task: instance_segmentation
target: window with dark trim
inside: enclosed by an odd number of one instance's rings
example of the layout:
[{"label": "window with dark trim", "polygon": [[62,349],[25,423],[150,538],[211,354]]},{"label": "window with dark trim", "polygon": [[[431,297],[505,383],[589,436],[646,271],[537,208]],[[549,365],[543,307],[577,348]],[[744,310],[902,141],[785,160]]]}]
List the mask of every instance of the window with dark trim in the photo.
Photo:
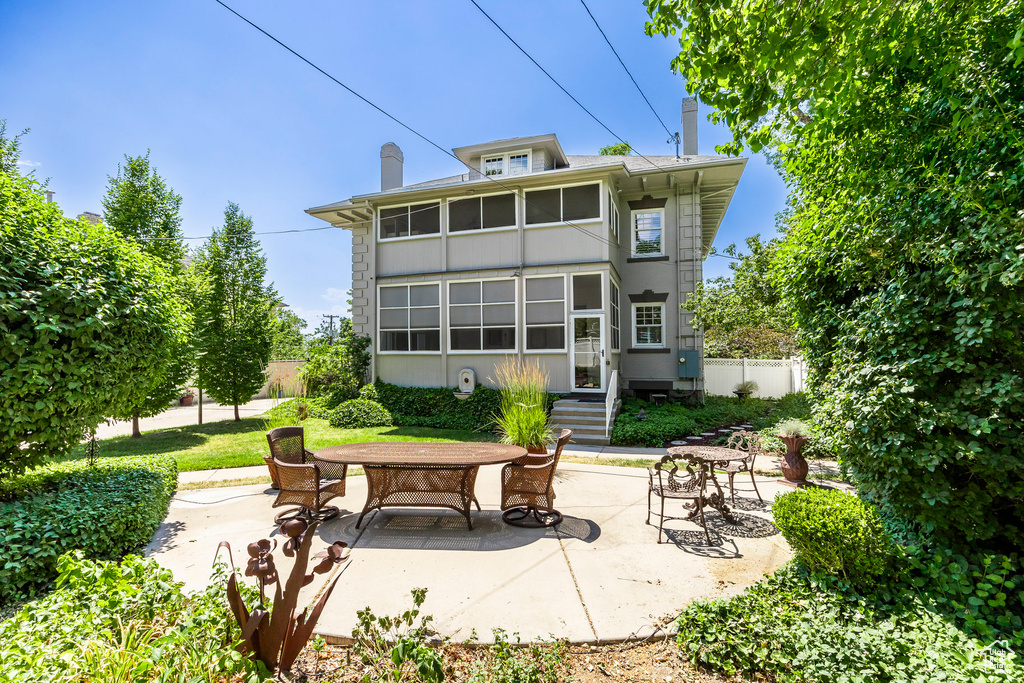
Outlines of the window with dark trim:
[{"label": "window with dark trim", "polygon": [[429,203],[399,207],[384,208],[380,210],[380,239],[387,239],[434,234],[440,234],[440,202]]},{"label": "window with dark trim", "polygon": [[565,281],[563,275],[554,277],[528,277],[525,282],[525,294],[526,350],[565,350]]},{"label": "window with dark trim", "polygon": [[614,282],[610,282],[611,304],[611,348],[616,350],[620,348],[620,296],[619,289]]},{"label": "window with dark trim", "polygon": [[511,279],[488,281],[454,281],[450,283],[448,309],[450,340],[450,351],[507,351],[516,349],[516,282]]},{"label": "window with dark trim", "polygon": [[515,194],[503,194],[454,200],[448,202],[448,229],[449,233],[495,228],[516,227],[516,217]]}]

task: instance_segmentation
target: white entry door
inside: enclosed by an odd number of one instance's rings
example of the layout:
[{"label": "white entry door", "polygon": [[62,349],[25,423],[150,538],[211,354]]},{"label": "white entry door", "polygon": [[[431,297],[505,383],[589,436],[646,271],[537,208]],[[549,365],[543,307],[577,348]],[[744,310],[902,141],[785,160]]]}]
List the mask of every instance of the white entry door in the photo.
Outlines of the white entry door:
[{"label": "white entry door", "polygon": [[606,350],[604,348],[604,314],[587,314],[571,316],[572,333],[571,358],[574,391],[598,393],[604,391],[605,383],[604,375]]}]

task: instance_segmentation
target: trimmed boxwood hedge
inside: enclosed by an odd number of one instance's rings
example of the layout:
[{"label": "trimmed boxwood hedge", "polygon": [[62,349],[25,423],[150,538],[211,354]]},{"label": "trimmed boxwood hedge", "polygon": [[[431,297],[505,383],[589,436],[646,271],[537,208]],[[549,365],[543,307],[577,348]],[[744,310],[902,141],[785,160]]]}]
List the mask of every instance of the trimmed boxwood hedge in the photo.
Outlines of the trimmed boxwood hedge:
[{"label": "trimmed boxwood hedge", "polygon": [[117,559],[147,543],[164,517],[177,484],[177,465],[172,457],[164,455],[101,459],[91,468],[86,461],[50,464],[32,471],[0,486],[0,604],[37,595],[51,584],[57,574],[57,558],[69,551],[80,550],[91,559]]}]

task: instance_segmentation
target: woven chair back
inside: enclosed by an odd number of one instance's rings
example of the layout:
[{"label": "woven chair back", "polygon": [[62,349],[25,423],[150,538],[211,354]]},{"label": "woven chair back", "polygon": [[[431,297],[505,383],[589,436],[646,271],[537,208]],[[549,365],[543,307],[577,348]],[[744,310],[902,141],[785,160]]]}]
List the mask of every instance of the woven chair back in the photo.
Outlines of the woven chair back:
[{"label": "woven chair back", "polygon": [[267,434],[268,443],[271,453],[271,457],[284,463],[301,464],[305,463],[304,433],[302,427],[292,426],[273,428]]}]

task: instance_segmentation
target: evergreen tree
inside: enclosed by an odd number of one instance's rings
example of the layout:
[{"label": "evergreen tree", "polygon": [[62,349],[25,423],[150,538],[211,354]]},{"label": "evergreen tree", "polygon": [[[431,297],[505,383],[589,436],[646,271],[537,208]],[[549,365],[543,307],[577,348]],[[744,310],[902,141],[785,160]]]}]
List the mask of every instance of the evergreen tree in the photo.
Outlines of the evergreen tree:
[{"label": "evergreen tree", "polygon": [[[185,253],[180,216],[181,199],[151,167],[148,153],[144,156],[131,157],[127,155],[116,176],[108,176],[108,187],[103,203],[105,222],[128,240],[138,244],[141,250],[161,260],[173,276],[174,296],[184,304],[188,299],[188,280],[184,264]],[[114,417],[133,420],[133,437],[140,437],[139,418],[157,415],[183,394],[194,369],[193,354],[188,337],[180,337],[168,352],[168,361],[159,371],[155,368],[124,389],[131,394],[127,413],[115,413]],[[182,307],[190,315],[189,306]]]},{"label": "evergreen tree", "polygon": [[274,325],[272,311],[277,298],[273,288],[264,283],[267,270],[266,259],[254,234],[251,218],[243,214],[237,204],[229,203],[225,211],[224,225],[217,229],[197,255],[195,261],[196,276],[201,282],[196,299],[196,341],[199,384],[217,403],[235,406],[235,421],[239,420],[238,405],[249,401],[265,383],[265,369],[270,358]]}]

